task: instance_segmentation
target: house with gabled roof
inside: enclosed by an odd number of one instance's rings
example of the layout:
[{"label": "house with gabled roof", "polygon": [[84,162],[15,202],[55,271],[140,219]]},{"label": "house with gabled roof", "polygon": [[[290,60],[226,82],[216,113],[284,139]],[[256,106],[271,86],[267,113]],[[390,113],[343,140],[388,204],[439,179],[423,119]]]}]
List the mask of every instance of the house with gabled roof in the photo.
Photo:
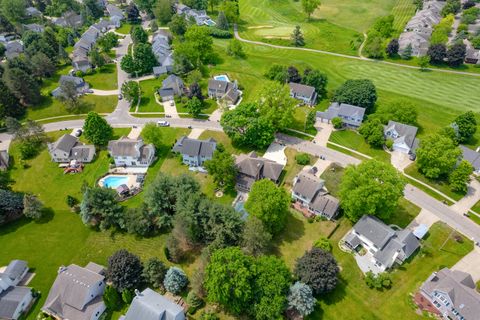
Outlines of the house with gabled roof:
[{"label": "house with gabled roof", "polygon": [[89,89],[89,85],[83,79],[79,77],[66,75],[62,75],[60,78],[59,83],[59,87],[58,87],[52,91],[52,96],[58,98],[63,96],[62,86],[66,83],[68,82],[73,83],[74,86],[78,95],[86,94]]},{"label": "house with gabled roof", "polygon": [[122,10],[116,6],[110,3],[106,5],[106,9],[108,13],[111,18],[115,17],[115,19],[123,20],[125,18]]},{"label": "house with gabled roof", "polygon": [[32,23],[30,24],[26,24],[22,26],[27,30],[39,33],[42,33],[44,30],[44,26],[41,25],[36,23]]},{"label": "house with gabled roof", "polygon": [[208,96],[213,99],[222,100],[226,101],[229,105],[235,105],[238,101],[240,97],[241,93],[238,88],[238,85],[236,81],[232,82],[224,80],[210,79],[208,82]]},{"label": "house with gabled roof", "polygon": [[283,165],[271,160],[262,157],[258,157],[255,152],[252,152],[247,155],[245,154],[238,155],[235,162],[238,173],[236,181],[236,188],[242,191],[250,191],[252,185],[255,182],[262,179],[268,179],[277,184],[278,184],[284,167]]},{"label": "house with gabled roof", "polygon": [[181,306],[149,288],[147,288],[141,292],[136,291],[131,304],[125,316],[120,317],[120,320],[185,320],[185,311]]},{"label": "house with gabled roof", "polygon": [[24,50],[23,42],[20,40],[12,40],[14,41],[9,41],[5,46],[5,57],[8,59],[12,59],[19,56]]},{"label": "house with gabled roof", "polygon": [[61,137],[55,142],[47,145],[52,161],[59,163],[68,163],[73,160],[75,160],[83,163],[87,163],[92,161],[96,153],[94,145],[87,145],[80,142],[78,138],[70,134],[66,134]]},{"label": "house with gabled roof", "polygon": [[212,138],[205,140],[195,139],[189,138],[186,136],[182,136],[175,144],[173,148],[173,152],[178,153],[182,155],[182,162],[187,165],[195,167],[202,166],[204,162],[213,158],[213,154],[216,149],[217,144],[215,140]]},{"label": "house with gabled roof", "polygon": [[462,159],[468,161],[472,166],[476,175],[480,174],[480,154],[477,150],[473,150],[463,145],[459,146],[462,152]]},{"label": "house with gabled roof", "polygon": [[162,81],[162,86],[159,90],[158,88],[158,93],[162,99],[162,101],[166,101],[173,100],[175,96],[181,96],[184,94],[185,90],[185,86],[183,80],[179,77],[175,75],[172,74]]},{"label": "house with gabled roof", "polygon": [[33,7],[30,6],[25,9],[25,12],[28,17],[38,17],[42,16],[42,13],[37,8]]},{"label": "house with gabled roof", "polygon": [[347,104],[343,103],[333,102],[326,111],[318,111],[316,114],[317,119],[323,122],[327,121],[329,123],[334,118],[341,118],[342,122],[346,127],[357,128],[362,124],[365,113],[365,108],[360,107]]},{"label": "house with gabled roof", "polygon": [[130,167],[149,167],[154,160],[155,156],[155,148],[153,144],[145,144],[142,138],[136,139],[131,139],[127,137],[121,137],[120,139],[116,140],[109,141],[108,146],[108,150],[111,156],[114,160],[116,166],[121,167],[121,166]]},{"label": "house with gabled roof", "polygon": [[418,146],[419,141],[416,136],[418,129],[417,127],[405,124],[390,120],[384,128],[384,132],[385,138],[393,140],[392,150],[408,154],[413,154]]},{"label": "house with gabled roof", "polygon": [[26,261],[20,260],[12,260],[3,272],[0,273],[0,319],[16,320],[29,309],[33,301],[32,288],[19,285],[23,280],[27,274],[29,269]]},{"label": "house with gabled roof", "polygon": [[289,84],[290,92],[290,96],[293,98],[301,101],[307,105],[312,106],[316,104],[317,96],[317,95],[316,91],[314,87],[298,83],[290,82]]}]

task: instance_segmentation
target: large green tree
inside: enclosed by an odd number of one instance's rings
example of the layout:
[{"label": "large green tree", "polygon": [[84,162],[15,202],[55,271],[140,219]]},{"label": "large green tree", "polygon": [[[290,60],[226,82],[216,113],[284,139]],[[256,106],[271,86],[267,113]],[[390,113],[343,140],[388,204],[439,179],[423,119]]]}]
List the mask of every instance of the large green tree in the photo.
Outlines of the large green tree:
[{"label": "large green tree", "polygon": [[418,112],[416,106],[407,100],[397,99],[390,102],[386,104],[382,104],[378,109],[372,116],[377,117],[385,124],[390,120],[396,121],[405,124],[416,125]]},{"label": "large green tree", "polygon": [[419,148],[416,150],[417,158],[417,165],[420,172],[424,174],[427,178],[436,179],[449,174],[453,169],[458,160],[461,155],[461,151],[450,138],[439,134],[434,134],[424,137],[420,142]]},{"label": "large green tree", "polygon": [[299,280],[311,287],[315,294],[319,295],[333,290],[337,286],[339,269],[336,261],[332,254],[319,248],[314,247],[296,261],[294,273]]},{"label": "large green tree", "polygon": [[326,74],[321,72],[321,71],[314,69],[306,68],[304,72],[302,79],[302,83],[310,86],[314,87],[316,91],[319,96],[325,96],[327,92],[326,89],[328,83],[328,79]]},{"label": "large green tree", "polygon": [[367,113],[371,113],[376,102],[377,98],[377,94],[375,86],[371,80],[363,79],[356,80],[348,80],[337,89],[333,95],[332,100],[336,102],[345,103],[365,108]]},{"label": "large green tree", "polygon": [[149,42],[148,41],[148,36],[147,32],[143,29],[141,25],[135,25],[131,28],[130,32],[132,40],[134,44],[145,43]]},{"label": "large green tree", "polygon": [[270,83],[263,88],[259,102],[258,109],[261,116],[270,121],[274,128],[278,130],[288,127],[291,123],[293,118],[294,112],[295,100],[290,97],[290,93],[288,87],[279,83]]},{"label": "large green tree", "polygon": [[301,2],[303,10],[307,14],[308,18],[309,20],[311,15],[321,4],[321,1],[319,0],[302,0]]},{"label": "large green tree", "polygon": [[249,214],[256,217],[262,221],[267,231],[273,234],[275,234],[283,230],[285,226],[290,202],[290,197],[284,189],[276,186],[275,183],[267,179],[263,179],[255,182],[252,186],[246,203],[245,204],[245,208]]},{"label": "large green tree", "polygon": [[121,91],[126,100],[131,103],[135,103],[137,101],[141,94],[140,87],[139,83],[135,81],[127,81],[122,84]]},{"label": "large green tree", "polygon": [[386,220],[391,215],[398,205],[398,201],[403,194],[405,182],[400,173],[392,165],[376,160],[367,160],[356,166],[351,165],[346,168],[343,178],[340,184],[340,193],[341,205],[347,217],[353,221],[357,221],[362,215],[367,214],[374,215]]},{"label": "large green tree", "polygon": [[373,119],[364,122],[360,127],[359,132],[371,146],[379,148],[382,147],[385,142],[384,133],[384,127],[379,119]]},{"label": "large green tree", "polygon": [[457,134],[457,138],[458,142],[463,143],[467,142],[475,133],[477,129],[477,123],[475,115],[472,111],[468,111],[460,115],[455,118],[454,124],[458,130]]},{"label": "large green tree", "polygon": [[172,20],[173,12],[173,4],[171,0],[159,0],[154,7],[153,10],[155,17],[159,22],[161,25],[165,25],[171,21]]},{"label": "large green tree", "polygon": [[220,187],[224,189],[229,189],[234,188],[237,174],[237,170],[235,164],[235,160],[233,156],[224,149],[223,145],[217,145],[217,149],[215,151],[211,160],[207,160],[204,165],[208,172],[213,178],[215,183]]},{"label": "large green tree", "polygon": [[83,128],[85,136],[88,140],[96,145],[105,145],[111,140],[113,133],[112,127],[108,124],[106,120],[97,113],[93,112],[89,112],[85,120]]},{"label": "large green tree", "polygon": [[120,292],[127,290],[133,290],[141,287],[143,280],[142,273],[143,275],[143,266],[139,257],[123,249],[117,251],[108,259],[107,274],[106,273],[107,278],[112,284],[115,289]]},{"label": "large green tree", "polygon": [[40,91],[40,87],[36,80],[34,79],[32,73],[17,67],[12,68],[7,66],[3,74],[3,81],[10,91],[13,94],[19,99],[22,104],[27,105],[31,105],[35,104],[39,102],[41,98]]},{"label": "large green tree", "polygon": [[158,65],[158,62],[152,50],[152,46],[147,43],[140,43],[135,46],[133,52],[133,58],[135,65],[136,70],[134,70],[140,74],[152,73],[153,67]]},{"label": "large green tree", "polygon": [[15,24],[19,22],[25,16],[26,2],[25,0],[2,0],[0,3],[0,10],[2,14],[11,24]]},{"label": "large green tree", "polygon": [[468,182],[470,181],[470,177],[473,172],[473,168],[471,164],[466,160],[462,160],[452,173],[450,174],[449,179],[450,188],[455,192],[460,192],[458,193],[466,194],[468,190]]},{"label": "large green tree", "polygon": [[97,187],[93,188],[87,188],[84,194],[83,199],[80,205],[80,215],[84,224],[95,226],[99,226],[103,230],[107,229],[113,226],[117,226],[121,228],[125,227],[123,207],[118,202],[115,190],[108,188],[102,188]]},{"label": "large green tree", "polygon": [[243,231],[242,240],[242,249],[248,254],[254,256],[258,256],[264,254],[267,250],[271,240],[272,236],[265,228],[262,221],[254,216],[249,216],[245,224],[245,227]]}]

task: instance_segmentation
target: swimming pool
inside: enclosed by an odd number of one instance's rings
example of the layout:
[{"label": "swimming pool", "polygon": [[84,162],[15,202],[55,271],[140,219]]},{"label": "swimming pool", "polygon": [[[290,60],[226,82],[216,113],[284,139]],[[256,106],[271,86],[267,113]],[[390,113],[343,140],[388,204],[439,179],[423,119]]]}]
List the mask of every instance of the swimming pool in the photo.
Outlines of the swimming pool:
[{"label": "swimming pool", "polygon": [[205,21],[205,24],[209,26],[215,26],[216,24],[216,22],[210,19],[209,19]]},{"label": "swimming pool", "polygon": [[234,205],[234,209],[238,212],[242,214],[242,218],[244,221],[248,217],[248,213],[245,209],[244,206],[245,202],[241,201],[239,201]]},{"label": "swimming pool", "polygon": [[215,76],[214,79],[217,80],[221,81],[230,82],[228,76],[226,75],[217,75],[219,76]]},{"label": "swimming pool", "polygon": [[115,189],[119,186],[123,184],[124,184],[128,185],[129,177],[125,175],[110,175],[105,177],[101,180],[102,184],[101,184],[103,187]]}]

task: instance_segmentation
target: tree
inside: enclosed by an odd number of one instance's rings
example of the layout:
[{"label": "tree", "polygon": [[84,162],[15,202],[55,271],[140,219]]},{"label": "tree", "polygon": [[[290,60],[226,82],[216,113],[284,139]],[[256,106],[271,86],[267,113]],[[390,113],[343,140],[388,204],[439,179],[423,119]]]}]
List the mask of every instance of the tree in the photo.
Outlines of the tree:
[{"label": "tree", "polygon": [[95,226],[99,225],[102,230],[107,229],[112,226],[118,226],[122,229],[125,225],[124,222],[123,207],[118,202],[116,198],[117,194],[113,189],[107,188],[93,187],[95,188],[89,188],[85,191],[83,199],[80,205],[80,215],[84,224],[89,224]]},{"label": "tree", "polygon": [[418,112],[416,106],[409,101],[401,99],[396,99],[398,100],[393,100],[387,104],[381,105],[375,113],[374,115],[379,117],[382,122],[386,124],[389,120],[396,121],[405,124],[416,125]]},{"label": "tree", "polygon": [[154,257],[147,260],[144,266],[143,277],[147,283],[151,285],[154,288],[161,288],[163,285],[163,283],[167,269],[163,262],[158,259]]},{"label": "tree", "polygon": [[106,60],[103,54],[100,53],[97,48],[93,48],[88,54],[89,58],[89,60],[92,66],[100,68],[104,66],[106,64]]},{"label": "tree", "polygon": [[39,52],[32,56],[30,60],[31,62],[33,74],[34,76],[40,79],[41,78],[50,77],[55,73],[56,67],[54,62],[42,52]]},{"label": "tree", "polygon": [[224,12],[222,11],[220,11],[218,15],[217,21],[216,23],[216,27],[222,30],[229,30],[229,24]]},{"label": "tree", "polygon": [[312,313],[314,310],[316,304],[316,300],[314,296],[313,297],[313,292],[311,288],[307,285],[301,282],[297,281],[295,284],[290,287],[289,292],[287,299],[288,303],[288,308],[296,310],[298,313],[304,317]]},{"label": "tree", "polygon": [[326,74],[318,70],[313,70],[308,68],[303,71],[305,72],[304,73],[302,79],[302,83],[311,86],[315,88],[316,92],[319,96],[326,96],[327,91],[326,88],[328,83],[328,79]]},{"label": "tree", "polygon": [[201,89],[201,88],[197,81],[194,81],[189,87],[188,94],[188,98],[191,99],[194,97],[195,97],[200,100],[203,101],[204,99]]},{"label": "tree", "polygon": [[98,114],[94,112],[89,112],[85,120],[83,128],[84,134],[88,140],[96,145],[106,145],[110,141],[113,134],[113,130],[111,126],[107,122],[105,119]]},{"label": "tree", "polygon": [[121,90],[122,94],[127,101],[131,103],[133,103],[137,102],[141,94],[140,87],[139,83],[135,81],[127,81],[122,84]]},{"label": "tree", "polygon": [[19,99],[22,104],[26,105],[30,105],[35,104],[39,102],[41,97],[40,92],[40,88],[37,82],[33,77],[31,73],[21,69],[17,67],[12,68],[7,66],[3,74],[3,81],[13,95]]},{"label": "tree", "polygon": [[403,60],[407,60],[411,59],[413,49],[411,43],[410,43],[405,47],[406,48],[401,51],[400,56]]},{"label": "tree", "polygon": [[141,132],[141,135],[145,142],[146,143],[152,143],[158,151],[163,145],[164,143],[164,136],[163,136],[161,128],[159,128],[156,124],[151,122],[152,123],[147,123],[144,127]]},{"label": "tree", "polygon": [[185,107],[192,116],[196,118],[197,117],[199,116],[203,108],[203,104],[202,100],[198,99],[197,97],[193,97],[193,98],[188,100]]},{"label": "tree", "polygon": [[277,81],[281,83],[285,83],[287,81],[288,73],[288,67],[283,65],[273,64],[266,73],[265,76],[267,79]]},{"label": "tree", "polygon": [[25,0],[3,0],[0,4],[0,11],[5,18],[13,25],[14,25],[20,21],[25,15],[25,9],[27,6]]},{"label": "tree", "polygon": [[144,204],[139,207],[135,208],[128,208],[124,216],[124,228],[128,233],[143,236],[147,236],[151,234],[154,229],[154,225],[149,216],[146,206]]},{"label": "tree", "polygon": [[35,220],[40,220],[43,214],[43,205],[41,201],[35,196],[28,193],[24,195],[23,200],[23,212],[26,217]]},{"label": "tree", "polygon": [[159,22],[161,25],[165,25],[171,21],[173,16],[173,9],[172,1],[170,0],[159,0],[155,6],[153,10],[155,17]]},{"label": "tree", "polygon": [[86,0],[82,2],[85,6],[87,12],[95,19],[97,19],[103,16],[103,9],[97,0]]},{"label": "tree", "polygon": [[131,303],[133,299],[133,295],[131,290],[125,289],[124,289],[121,294],[122,299],[125,304],[131,304]]},{"label": "tree", "polygon": [[448,48],[446,56],[448,62],[450,66],[456,67],[462,65],[465,59],[466,53],[466,45],[462,43],[455,43],[449,48]]},{"label": "tree", "polygon": [[205,161],[204,166],[212,177],[216,185],[224,189],[233,189],[235,185],[237,175],[237,171],[235,163],[235,158],[229,153],[225,150],[223,146],[217,144],[217,149],[214,151],[212,159]]},{"label": "tree", "polygon": [[233,40],[230,40],[228,45],[227,48],[227,53],[230,57],[231,56],[238,58],[243,58],[245,57],[245,53],[243,50],[243,46],[240,41],[236,39],[231,39]]},{"label": "tree", "polygon": [[393,57],[397,55],[399,50],[399,44],[398,39],[394,38],[392,39],[391,39],[386,48],[385,51],[389,57]]},{"label": "tree", "polygon": [[304,166],[310,164],[310,158],[309,154],[305,153],[299,153],[295,155],[295,160],[297,164]]},{"label": "tree", "polygon": [[383,44],[383,39],[377,32],[373,31],[374,32],[370,32],[367,40],[363,49],[367,56],[371,58],[378,59],[383,58],[383,55],[385,50]]},{"label": "tree", "polygon": [[157,21],[152,21],[150,24],[150,31],[154,32],[158,31],[158,26],[156,22]]},{"label": "tree", "polygon": [[405,181],[397,170],[389,164],[375,160],[367,160],[356,166],[348,166],[345,170],[343,178],[340,184],[340,193],[341,205],[347,217],[352,221],[356,221],[365,214],[374,215],[386,220],[393,213],[397,206],[399,200],[403,195],[403,190],[405,185]]},{"label": "tree", "polygon": [[343,122],[342,118],[338,117],[334,117],[331,121],[334,128],[337,129],[341,129],[343,126]]},{"label": "tree", "polygon": [[461,4],[459,0],[447,0],[446,3],[446,4],[442,9],[441,13],[443,17],[445,17],[451,14],[454,15],[459,12],[459,11],[461,8]]},{"label": "tree", "polygon": [[380,290],[384,288],[388,288],[387,289],[391,287],[392,281],[389,274],[385,272],[377,274],[372,273],[374,272],[369,271],[366,273],[365,280],[366,284],[369,288],[373,289],[374,288],[378,290]]},{"label": "tree", "polygon": [[219,10],[224,12],[227,19],[230,23],[237,23],[239,20],[240,14],[238,1],[234,0],[227,0],[222,3],[222,4]]},{"label": "tree", "polygon": [[[46,136],[44,130],[42,126],[36,122],[32,120],[28,120],[24,125],[16,125],[16,132],[14,132],[14,136],[16,140],[19,140],[20,144],[19,148],[20,150],[20,158],[24,160],[32,158],[37,155],[40,151],[46,140]],[[8,129],[10,130],[14,129],[12,127],[13,122],[11,118],[6,120]]]},{"label": "tree", "polygon": [[23,203],[24,195],[21,193],[15,192],[8,190],[0,189],[0,224],[4,223],[8,220],[18,217],[23,211]]},{"label": "tree", "polygon": [[279,130],[288,127],[292,121],[293,117],[295,100],[290,97],[290,92],[287,86],[279,83],[270,83],[265,86],[262,91],[258,108],[260,115],[269,121],[275,129]]},{"label": "tree", "polygon": [[322,294],[333,290],[337,286],[339,269],[336,261],[332,254],[321,249],[317,248],[313,248],[310,250],[305,252],[305,254],[296,261],[294,272],[295,276],[303,283],[311,287],[315,294]]},{"label": "tree", "polygon": [[301,2],[303,10],[307,15],[309,20],[311,15],[321,4],[320,0],[302,0]]},{"label": "tree", "polygon": [[147,43],[140,43],[135,46],[133,52],[133,58],[135,66],[137,72],[141,74],[151,73],[154,66],[158,65],[158,62],[152,50],[152,46]]},{"label": "tree", "polygon": [[[291,35],[291,41],[294,46],[299,47],[304,46],[305,44],[305,42],[303,34],[299,25],[297,25],[293,31]],[[316,0],[302,0],[302,2],[305,1],[318,1]]]},{"label": "tree", "polygon": [[457,138],[458,142],[463,143],[467,142],[472,138],[475,133],[477,129],[477,123],[475,115],[471,110],[467,112],[462,114],[456,117],[454,121],[455,126],[458,130],[457,134]]},{"label": "tree", "polygon": [[437,43],[439,44],[434,44],[429,46],[427,53],[427,54],[430,58],[430,62],[434,64],[436,64],[443,63],[447,55],[447,50],[445,44],[441,43]]},{"label": "tree", "polygon": [[395,30],[394,25],[393,27],[394,21],[394,17],[393,15],[390,15],[386,16],[380,17],[376,19],[372,28],[373,30],[379,34],[381,38],[390,38]]},{"label": "tree", "polygon": [[377,100],[377,94],[375,86],[370,80],[364,79],[360,79],[358,80],[348,80],[337,89],[334,94],[332,100],[341,103],[345,103],[360,107],[365,108],[367,113],[371,113],[375,104]]},{"label": "tree", "polygon": [[8,118],[18,118],[24,115],[26,108],[22,105],[20,103],[16,96],[14,95],[0,78],[0,92],[3,92],[0,96],[0,119],[5,119],[6,123]]},{"label": "tree", "polygon": [[208,29],[196,25],[188,28],[185,34],[185,41],[188,42],[196,53],[198,60],[202,62],[202,63],[206,63],[210,60],[213,55],[213,40]]},{"label": "tree", "polygon": [[216,251],[211,255],[209,264],[206,266],[205,275],[204,286],[207,292],[208,300],[212,302],[221,304],[227,309],[239,315],[244,310],[248,310],[254,295],[252,284],[254,277],[252,270],[253,259],[251,257],[244,255],[242,251],[236,247],[223,248]]},{"label": "tree", "polygon": [[380,148],[384,145],[385,141],[384,132],[384,128],[380,120],[376,119],[372,119],[365,122],[361,125],[359,129],[359,133],[364,137],[368,144],[374,147]]},{"label": "tree", "polygon": [[170,267],[167,272],[165,276],[164,282],[164,286],[166,290],[174,294],[178,294],[184,289],[185,289],[188,283],[188,279],[186,275],[182,269],[175,267]]},{"label": "tree", "polygon": [[418,65],[419,65],[421,71],[425,71],[428,67],[430,62],[430,58],[427,54],[427,56],[423,56],[419,57],[418,61]]},{"label": "tree", "polygon": [[117,46],[118,44],[118,35],[112,32],[107,32],[102,36],[97,39],[96,44],[97,46],[101,48],[102,52],[107,53],[113,48]]},{"label": "tree", "polygon": [[300,74],[297,68],[293,66],[289,66],[287,69],[287,82],[289,82],[300,83],[302,79]]},{"label": "tree", "polygon": [[124,249],[116,251],[112,256],[109,257],[106,277],[112,284],[112,285],[117,291],[121,292],[125,290],[133,290],[141,287],[143,280],[142,274],[143,272],[143,266],[138,256],[131,253]]},{"label": "tree", "polygon": [[121,307],[121,297],[118,291],[113,287],[109,285],[108,284],[105,288],[103,295],[103,300],[108,310],[119,310]]},{"label": "tree", "polygon": [[283,188],[276,187],[275,183],[267,179],[263,179],[255,182],[252,186],[247,200],[245,204],[245,208],[249,214],[256,217],[262,221],[267,231],[272,234],[275,234],[281,231],[285,226],[286,220],[288,213],[288,209],[290,202],[290,197]]},{"label": "tree", "polygon": [[459,193],[466,194],[468,190],[468,184],[470,180],[470,176],[473,172],[473,168],[471,164],[466,160],[462,160],[458,166],[455,169],[449,176],[449,182],[451,190]]},{"label": "tree", "polygon": [[427,178],[436,179],[449,174],[454,167],[462,152],[454,143],[450,138],[437,134],[433,134],[421,139],[419,147],[416,151],[417,157],[417,165],[420,172],[424,174]]},{"label": "tree", "polygon": [[148,36],[147,32],[143,29],[141,25],[133,25],[130,31],[131,37],[134,44],[145,43],[149,42],[148,41]]},{"label": "tree", "polygon": [[332,246],[328,238],[322,237],[319,238],[319,239],[314,242],[313,246],[321,249],[325,251],[331,252],[332,248]]},{"label": "tree", "polygon": [[127,15],[127,21],[132,24],[138,23],[138,22],[140,19],[139,11],[137,7],[134,3],[135,2],[131,2],[127,7],[125,10],[125,11]]},{"label": "tree", "polygon": [[170,31],[174,34],[178,36],[183,36],[185,33],[187,29],[187,24],[185,19],[183,15],[175,15],[177,14],[173,15],[171,20],[168,24]]},{"label": "tree", "polygon": [[127,54],[122,58],[120,66],[122,70],[129,74],[134,74],[136,71],[137,70],[135,62],[133,57],[131,54]]},{"label": "tree", "polygon": [[250,216],[245,223],[245,227],[243,231],[242,240],[242,248],[248,255],[257,256],[261,255],[266,253],[268,247],[272,236],[265,228],[261,220],[254,216]]}]

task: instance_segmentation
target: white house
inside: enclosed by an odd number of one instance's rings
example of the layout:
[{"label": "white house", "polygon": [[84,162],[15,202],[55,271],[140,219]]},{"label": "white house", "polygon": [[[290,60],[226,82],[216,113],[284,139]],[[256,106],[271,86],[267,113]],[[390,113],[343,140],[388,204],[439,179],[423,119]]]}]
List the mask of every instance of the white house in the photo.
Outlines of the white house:
[{"label": "white house", "polygon": [[413,153],[418,145],[418,139],[416,139],[416,136],[418,129],[417,127],[400,123],[395,121],[389,121],[387,125],[384,128],[384,132],[385,138],[393,140],[393,144],[392,146],[393,150],[408,154]]},{"label": "white house", "polygon": [[32,288],[18,285],[26,275],[29,269],[26,261],[20,260],[13,260],[8,265],[4,272],[0,273],[0,319],[17,320],[30,306],[33,299],[32,292]]},{"label": "white house", "polygon": [[315,105],[317,99],[317,95],[316,91],[314,87],[302,84],[291,82],[289,84],[290,92],[290,96],[293,98],[301,101],[307,105],[311,106]]},{"label": "white house", "polygon": [[53,162],[63,163],[67,163],[73,160],[85,163],[91,162],[95,155],[95,145],[87,145],[79,142],[78,138],[74,136],[69,134],[65,134],[56,141],[56,142],[48,144],[48,150]]},{"label": "white house", "polygon": [[319,120],[323,122],[325,121],[330,122],[334,118],[340,118],[345,126],[353,128],[358,128],[362,124],[365,112],[365,108],[360,107],[347,104],[343,103],[333,102],[326,111],[318,111],[316,116]]},{"label": "white house", "polygon": [[149,167],[152,163],[154,159],[155,155],[155,148],[153,144],[149,144],[145,145],[142,139],[130,139],[126,137],[122,137],[118,140],[113,140],[109,142],[108,146],[108,150],[111,156],[114,160],[116,166],[137,167]]},{"label": "white house", "polygon": [[192,139],[185,136],[183,136],[174,144],[173,151],[182,155],[182,160],[184,164],[195,167],[202,166],[205,161],[212,159],[214,152],[216,148],[216,141],[212,138],[205,140]]}]

